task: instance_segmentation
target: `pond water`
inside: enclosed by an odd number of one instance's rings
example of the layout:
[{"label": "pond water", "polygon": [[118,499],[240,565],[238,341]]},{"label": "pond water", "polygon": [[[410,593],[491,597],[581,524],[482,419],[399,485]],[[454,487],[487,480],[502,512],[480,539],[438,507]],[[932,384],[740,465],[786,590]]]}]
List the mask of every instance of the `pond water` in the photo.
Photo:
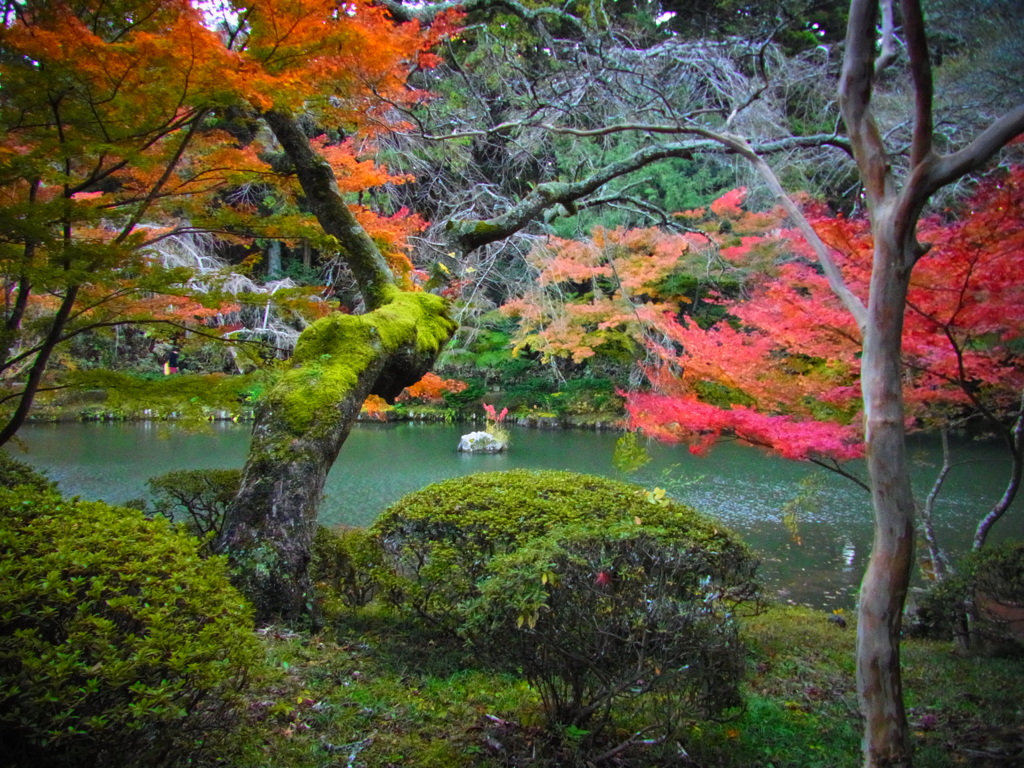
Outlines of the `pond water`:
[{"label": "pond water", "polygon": [[[359,425],[354,429],[328,479],[320,521],[326,524],[366,525],[400,496],[436,481],[475,472],[527,468],[581,471],[666,488],[672,495],[723,520],[754,546],[762,560],[762,579],[783,600],[829,608],[851,608],[869,551],[872,531],[868,494],[848,481],[811,466],[768,456],[758,450],[728,442],[716,446],[707,457],[694,457],[682,446],[651,445],[652,462],[631,477],[621,477],[611,464],[617,433],[565,430],[512,429],[511,451],[497,455],[472,455],[455,452],[460,434],[472,430],[468,425],[403,423],[388,425]],[[174,470],[241,467],[249,444],[249,426],[219,422],[203,433],[191,432],[165,422],[132,423],[29,424],[19,434],[21,446],[9,448],[12,455],[47,471],[65,493],[117,503],[146,496],[146,479]],[[968,546],[977,520],[1001,492],[1009,465],[995,444],[965,442],[954,445],[955,456],[966,462],[954,470],[943,493],[938,531],[946,545],[959,552]],[[926,489],[941,460],[937,439],[915,438],[911,444],[918,490]],[[798,517],[799,544],[782,523],[782,508],[805,489],[801,483],[812,477],[821,478],[812,502],[801,505]],[[993,538],[1024,537],[1024,516],[1017,508],[997,528]]]}]

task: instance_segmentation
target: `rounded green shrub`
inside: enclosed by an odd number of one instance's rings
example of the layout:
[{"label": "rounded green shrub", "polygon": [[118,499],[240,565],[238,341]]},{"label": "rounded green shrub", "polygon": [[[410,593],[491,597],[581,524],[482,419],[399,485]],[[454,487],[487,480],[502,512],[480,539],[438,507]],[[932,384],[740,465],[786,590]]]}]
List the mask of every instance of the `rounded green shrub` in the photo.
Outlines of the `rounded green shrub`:
[{"label": "rounded green shrub", "polygon": [[96,502],[63,499],[54,492],[22,489],[0,491],[0,752],[11,766],[138,766],[197,765],[224,755],[244,709],[246,687],[263,662],[262,650],[252,630],[251,610],[228,581],[224,560],[200,558],[193,538],[161,519],[147,520],[140,512]]},{"label": "rounded green shrub", "polygon": [[310,571],[320,609],[328,617],[338,614],[341,608],[359,608],[369,603],[376,590],[375,575],[383,564],[382,553],[376,538],[365,528],[329,528],[319,525],[314,536]]},{"label": "rounded green shrub", "polygon": [[717,716],[741,703],[739,688],[745,661],[728,592],[736,586],[714,577],[718,553],[687,545],[669,531],[629,521],[607,527],[571,526],[558,530],[491,561],[490,575],[479,584],[479,597],[465,605],[464,633],[484,654],[520,670],[541,696],[548,721],[594,740],[615,715],[633,721],[630,731],[641,728],[663,740],[675,739],[691,720]]},{"label": "rounded green shrub", "polygon": [[958,562],[955,573],[938,583],[918,599],[909,626],[911,634],[944,639],[957,638],[961,646],[985,653],[1018,655],[1024,651],[1024,541],[1008,541],[972,552]]},{"label": "rounded green shrub", "polygon": [[49,480],[46,476],[27,464],[11,457],[6,451],[0,450],[0,488],[12,488],[18,486],[28,486],[39,491],[52,490],[57,484]]},{"label": "rounded green shrub", "polygon": [[383,512],[371,530],[379,539],[392,572],[379,580],[396,603],[447,629],[455,630],[461,622],[460,604],[477,596],[477,583],[488,574],[491,560],[567,525],[611,526],[622,522],[659,529],[681,549],[707,552],[708,576],[738,592],[751,589],[756,565],[745,545],[721,524],[685,505],[651,495],[641,487],[604,478],[570,472],[517,470],[466,476],[443,481],[407,495]]}]

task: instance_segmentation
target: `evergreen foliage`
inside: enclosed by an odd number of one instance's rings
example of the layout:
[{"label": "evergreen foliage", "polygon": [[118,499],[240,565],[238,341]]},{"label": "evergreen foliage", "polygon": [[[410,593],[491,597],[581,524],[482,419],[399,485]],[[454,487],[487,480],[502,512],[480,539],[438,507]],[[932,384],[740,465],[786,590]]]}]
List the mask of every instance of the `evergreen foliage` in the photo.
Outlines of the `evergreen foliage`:
[{"label": "evergreen foliage", "polygon": [[53,492],[22,488],[0,491],[0,749],[8,766],[147,766],[200,765],[223,756],[246,705],[246,689],[259,674],[263,655],[252,631],[251,610],[228,582],[224,561],[199,557],[194,539],[163,520],[147,520],[138,512],[101,503],[64,499]]},{"label": "evergreen foliage", "polygon": [[[911,632],[916,635],[942,639],[958,639],[961,648],[970,648],[976,652],[1015,655],[1024,654],[1024,541],[1012,540],[971,552],[960,561],[954,574],[935,584],[918,602],[912,617]],[[965,606],[969,606],[967,621],[964,615]]]},{"label": "evergreen foliage", "polygon": [[311,574],[322,612],[328,617],[337,614],[340,608],[352,609],[365,606],[371,601],[377,590],[376,576],[383,563],[383,554],[376,538],[366,529],[357,528],[331,529],[319,525],[314,536],[312,551]]},{"label": "evergreen foliage", "polygon": [[47,479],[44,475],[27,464],[11,457],[6,451],[0,451],[0,488],[14,488],[18,486],[25,486],[39,492],[55,490],[56,483]]},{"label": "evergreen foliage", "polygon": [[576,729],[589,741],[601,733],[617,710],[642,712],[649,738],[674,739],[689,720],[713,718],[740,704],[739,685],[744,673],[744,652],[731,611],[736,583],[714,577],[721,553],[685,544],[677,534],[631,521],[606,527],[579,525],[561,529],[492,560],[489,576],[479,584],[480,596],[468,604],[463,632],[487,655],[521,671],[540,694],[549,724]]},{"label": "evergreen foliage", "polygon": [[153,512],[173,521],[183,521],[188,531],[206,543],[220,533],[227,508],[237,493],[241,479],[241,471],[237,469],[213,470],[184,470],[174,471],[148,480],[147,485],[153,497]]},{"label": "evergreen foliage", "polygon": [[652,502],[641,487],[593,476],[569,472],[516,470],[507,472],[482,473],[436,483],[408,495],[384,511],[371,529],[381,540],[392,574],[383,578],[396,602],[436,625],[454,631],[462,621],[461,604],[479,596],[479,581],[492,574],[492,560],[567,525],[611,526],[621,523],[660,529],[683,551],[698,550],[709,553],[707,575],[742,590],[752,589],[756,565],[745,545],[725,527],[685,505],[665,500]]}]

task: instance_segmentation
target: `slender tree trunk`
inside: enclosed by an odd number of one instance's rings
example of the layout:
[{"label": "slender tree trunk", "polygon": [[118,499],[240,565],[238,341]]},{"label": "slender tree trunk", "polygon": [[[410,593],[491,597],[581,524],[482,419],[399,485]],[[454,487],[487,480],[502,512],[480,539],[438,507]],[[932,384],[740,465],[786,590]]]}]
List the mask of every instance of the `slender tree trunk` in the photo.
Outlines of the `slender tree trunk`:
[{"label": "slender tree trunk", "polygon": [[940,546],[934,525],[934,513],[937,499],[952,468],[951,454],[949,443],[949,428],[943,427],[940,431],[943,458],[942,465],[923,504],[919,509],[924,535],[927,543],[932,569],[932,575],[936,581],[943,581],[951,573],[946,554]]},{"label": "slender tree trunk", "polygon": [[915,504],[910,482],[905,443],[901,353],[903,316],[909,273],[897,242],[875,227],[875,264],[872,276],[861,373],[865,415],[866,460],[869,472],[875,518],[873,547],[860,592],[857,649],[857,687],[865,724],[863,747],[866,767],[910,766],[912,755],[902,693],[899,644],[903,609],[913,565]]},{"label": "slender tree trunk", "polygon": [[80,285],[73,285],[68,288],[60,305],[51,322],[51,326],[44,339],[40,344],[22,391],[18,396],[18,403],[13,413],[0,430],[0,446],[11,440],[27,419],[36,395],[43,381],[49,360],[60,341],[64,330],[72,311],[80,289]]},{"label": "slender tree trunk", "polygon": [[1016,417],[1011,428],[1004,434],[1004,440],[1011,457],[1011,468],[1006,487],[1000,499],[978,524],[973,541],[973,549],[978,551],[982,548],[993,525],[1000,520],[1012,504],[1020,488],[1024,469],[1024,393],[1022,393],[1022,400]]}]

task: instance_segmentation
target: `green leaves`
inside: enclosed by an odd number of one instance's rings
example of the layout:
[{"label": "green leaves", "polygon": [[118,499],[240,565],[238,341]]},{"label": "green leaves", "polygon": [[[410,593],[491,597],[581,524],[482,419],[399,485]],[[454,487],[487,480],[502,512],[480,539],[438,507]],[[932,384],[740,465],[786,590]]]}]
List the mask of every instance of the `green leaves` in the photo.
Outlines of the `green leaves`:
[{"label": "green leaves", "polygon": [[[459,605],[478,596],[479,581],[491,572],[492,560],[549,535],[553,530],[576,525],[613,527],[620,522],[634,529],[638,518],[645,528],[664,530],[680,542],[722,553],[716,562],[724,579],[728,573],[742,581],[753,577],[746,569],[749,557],[746,547],[728,530],[690,507],[662,498],[651,504],[641,487],[593,476],[567,472],[518,471],[483,473],[437,483],[408,495],[384,512],[371,530],[382,542],[389,571],[388,593],[394,601],[442,626],[456,627],[461,620]],[[542,562],[523,580],[522,595],[553,587],[550,569]],[[533,619],[536,605],[525,604],[520,612],[525,624]]]},{"label": "green leaves", "polygon": [[251,613],[228,582],[222,559],[201,560],[195,540],[160,520],[145,520],[139,512],[98,503],[62,500],[56,493],[22,488],[0,491],[0,679],[0,725],[14,761],[30,764],[152,765],[189,759],[197,738],[223,745],[239,714],[246,685],[262,664],[261,651],[251,631]]}]

